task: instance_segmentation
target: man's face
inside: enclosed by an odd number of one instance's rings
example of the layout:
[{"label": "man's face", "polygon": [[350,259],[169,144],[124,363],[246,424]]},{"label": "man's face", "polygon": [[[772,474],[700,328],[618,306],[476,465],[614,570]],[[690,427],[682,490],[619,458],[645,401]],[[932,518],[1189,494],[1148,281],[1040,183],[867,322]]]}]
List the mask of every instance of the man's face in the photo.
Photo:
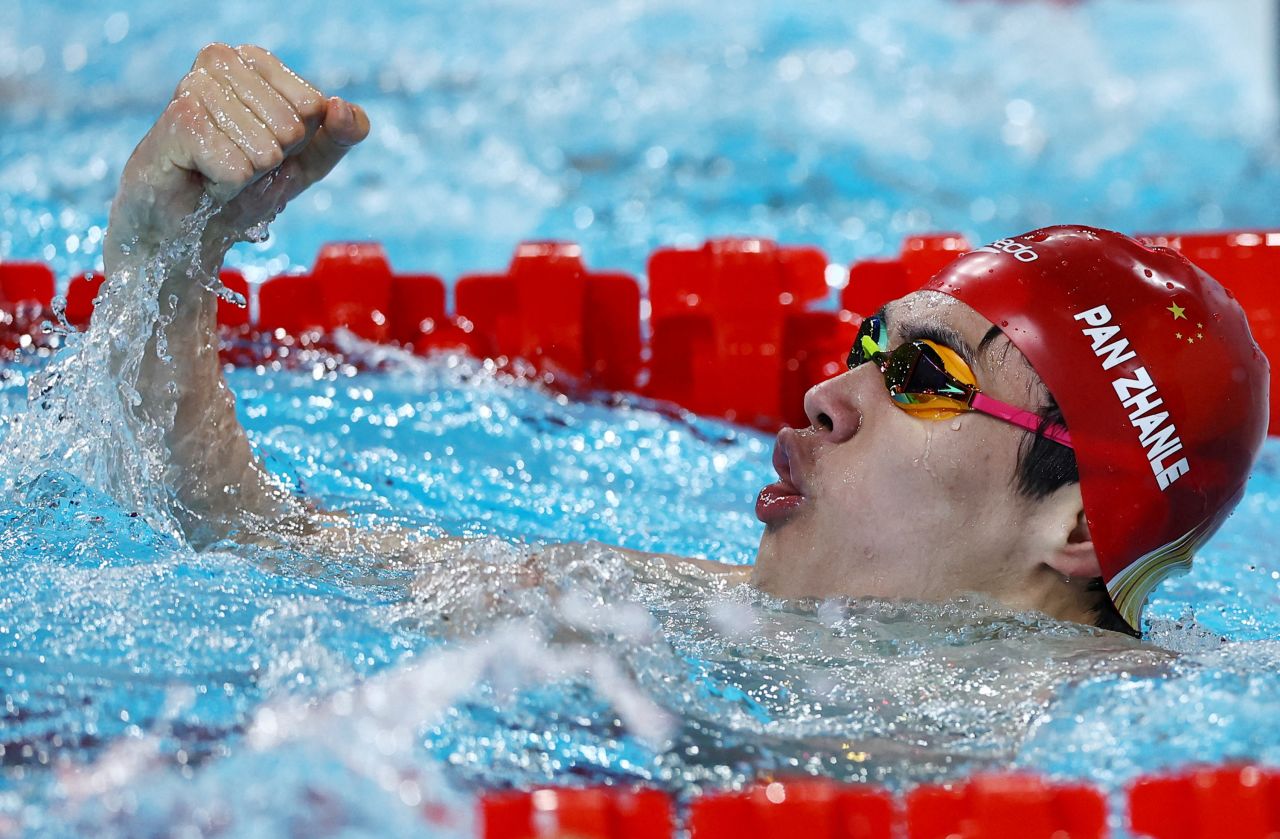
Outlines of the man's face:
[{"label": "man's face", "polygon": [[[964,591],[979,591],[1014,604],[1027,575],[1025,555],[1034,548],[1020,523],[1034,503],[1015,493],[1015,462],[1025,431],[974,411],[939,421],[924,420],[900,410],[889,397],[877,365],[867,363],[814,387],[805,396],[805,410],[812,425],[804,430],[787,429],[780,433],[774,463],[801,495],[756,509],[765,524],[753,578],[763,590],[782,597],[870,596],[942,601]],[[895,301],[884,308],[891,348],[920,337],[947,345],[969,360],[981,389],[991,397],[1035,412],[1042,402],[1042,385],[1025,359],[989,321],[961,302],[937,292],[921,291]]]}]

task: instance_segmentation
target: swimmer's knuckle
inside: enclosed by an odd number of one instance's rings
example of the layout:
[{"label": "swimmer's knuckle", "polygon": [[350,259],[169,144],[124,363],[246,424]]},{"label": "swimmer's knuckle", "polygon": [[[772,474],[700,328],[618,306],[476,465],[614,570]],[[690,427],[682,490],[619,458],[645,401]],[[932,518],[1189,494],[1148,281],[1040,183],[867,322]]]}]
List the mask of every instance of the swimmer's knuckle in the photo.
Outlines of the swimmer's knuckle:
[{"label": "swimmer's knuckle", "polygon": [[298,96],[297,101],[294,103],[300,115],[305,119],[311,119],[318,118],[323,115],[325,107],[325,101],[322,95],[316,90],[308,86],[306,90]]},{"label": "swimmer's knuckle", "polygon": [[196,151],[194,157],[205,169],[211,173],[211,179],[219,183],[225,182],[234,177],[236,162],[226,153],[225,149],[213,144],[203,144]]},{"label": "swimmer's knuckle", "polygon": [[225,185],[235,188],[242,188],[250,182],[256,174],[254,166],[247,160],[230,162],[228,164],[225,178],[221,179]]},{"label": "swimmer's knuckle", "polygon": [[234,51],[226,44],[221,42],[212,42],[201,48],[197,55],[197,66],[210,66],[219,61],[226,61],[228,57],[234,55]]},{"label": "swimmer's knuckle", "polygon": [[264,65],[275,61],[273,54],[261,46],[254,44],[244,44],[236,48],[238,53],[245,63],[256,69]]},{"label": "swimmer's knuckle", "polygon": [[213,84],[213,80],[207,69],[203,67],[198,67],[187,74],[183,81],[182,87],[198,96],[210,90]]},{"label": "swimmer's knuckle", "polygon": [[276,140],[284,147],[292,147],[305,140],[306,130],[306,125],[299,119],[289,119],[277,128]]},{"label": "swimmer's knuckle", "polygon": [[220,166],[213,162],[205,163],[205,169],[209,174],[208,181],[211,187],[224,194],[231,194],[239,189],[236,180],[226,166]]},{"label": "swimmer's knuckle", "polygon": [[274,144],[259,153],[257,162],[259,171],[271,171],[278,167],[283,163],[285,156],[283,149],[278,145]]},{"label": "swimmer's knuckle", "polygon": [[185,125],[192,125],[202,122],[206,111],[192,91],[180,91],[171,102],[167,109],[169,119]]}]

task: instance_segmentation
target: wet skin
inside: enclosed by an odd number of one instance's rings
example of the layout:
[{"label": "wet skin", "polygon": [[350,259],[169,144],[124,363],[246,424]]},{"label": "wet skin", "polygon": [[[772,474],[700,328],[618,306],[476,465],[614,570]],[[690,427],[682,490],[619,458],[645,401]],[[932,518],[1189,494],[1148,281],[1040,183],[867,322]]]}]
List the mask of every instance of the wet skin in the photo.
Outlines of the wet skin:
[{"label": "wet skin", "polygon": [[[870,596],[938,601],[966,592],[981,592],[1016,608],[1035,608],[1061,618],[1088,622],[1086,581],[1099,572],[1085,524],[1078,485],[1066,486],[1042,501],[1017,494],[1014,481],[1018,452],[1027,432],[995,418],[971,412],[939,421],[922,420],[899,409],[890,399],[877,366],[865,364],[811,388],[804,400],[810,428],[782,430],[777,441],[773,462],[783,481],[765,489],[756,512],[765,523],[752,581],[766,592],[783,597]],[[911,339],[927,338],[947,344],[968,359],[983,390],[992,397],[1034,411],[1043,403],[1043,384],[1022,355],[992,323],[961,302],[937,292],[919,291],[893,302],[885,308],[891,348]]]},{"label": "wet skin", "polygon": [[[171,332],[190,339],[169,342],[165,364],[150,346],[134,386],[143,397],[138,420],[162,425],[188,538],[196,545],[231,536],[244,542],[293,536],[378,542],[374,554],[410,557],[430,550],[434,541],[399,531],[359,532],[291,497],[256,459],[237,417],[216,350],[215,301],[197,278],[215,276],[227,250],[245,228],[270,218],[295,196],[325,176],[370,130],[364,111],[336,97],[327,98],[260,47],[212,44],[201,51],[168,106],[127,162],[111,214],[103,260],[110,276],[129,273],[161,251],[205,192],[219,202],[190,264],[173,264],[165,272],[159,298],[170,306]],[[767,525],[754,571],[703,561],[619,549],[644,561],[659,559],[751,580],[768,592],[786,597],[843,595],[944,600],[963,592],[980,591],[1017,608],[1035,608],[1062,619],[1088,621],[1085,582],[1098,573],[1076,486],[1067,486],[1040,502],[1022,498],[1013,490],[1014,463],[1025,432],[977,413],[937,423],[914,418],[894,407],[874,366],[867,365],[814,387],[804,399],[811,428],[780,433],[777,467],[792,483],[773,487],[774,503],[759,507]],[[993,324],[944,295],[921,292],[892,303],[886,312],[894,343],[927,336],[957,348],[977,348]],[[998,400],[1033,409],[1039,402],[1037,377],[1002,335],[987,343],[972,363],[981,386]]]}]

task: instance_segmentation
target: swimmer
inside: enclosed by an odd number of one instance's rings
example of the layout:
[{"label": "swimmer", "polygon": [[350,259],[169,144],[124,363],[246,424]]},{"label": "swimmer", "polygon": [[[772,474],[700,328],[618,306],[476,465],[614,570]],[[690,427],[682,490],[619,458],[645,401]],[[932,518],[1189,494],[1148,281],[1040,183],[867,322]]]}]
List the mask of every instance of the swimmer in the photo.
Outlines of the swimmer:
[{"label": "swimmer", "polygon": [[[1267,426],[1268,367],[1238,306],[1219,285],[1172,251],[1149,249],[1119,234],[1082,227],[1057,227],[1005,239],[962,256],[921,288],[864,320],[845,372],[812,388],[803,400],[810,427],[779,432],[773,460],[780,480],[761,491],[755,511],[766,527],[752,569],[687,559],[707,571],[735,575],[780,598],[855,596],[938,601],[975,591],[1014,608],[1135,635],[1150,590],[1169,572],[1185,567],[1238,501]],[[171,306],[167,365],[150,346],[135,385],[143,401],[134,414],[163,428],[185,533],[196,546],[226,537],[251,541],[267,530],[291,530],[305,539],[341,525],[341,516],[302,508],[254,457],[218,362],[214,299],[200,280],[214,277],[240,231],[271,218],[290,200],[326,175],[371,129],[362,108],[317,90],[260,47],[215,45],[203,49],[161,116],[128,160],[111,212],[103,259],[109,274],[161,252],[205,193],[219,202],[197,253],[165,274],[159,300]],[[448,542],[380,532],[386,552],[429,555]],[[172,420],[156,407],[176,396]],[[687,560],[628,551],[639,560]]]}]

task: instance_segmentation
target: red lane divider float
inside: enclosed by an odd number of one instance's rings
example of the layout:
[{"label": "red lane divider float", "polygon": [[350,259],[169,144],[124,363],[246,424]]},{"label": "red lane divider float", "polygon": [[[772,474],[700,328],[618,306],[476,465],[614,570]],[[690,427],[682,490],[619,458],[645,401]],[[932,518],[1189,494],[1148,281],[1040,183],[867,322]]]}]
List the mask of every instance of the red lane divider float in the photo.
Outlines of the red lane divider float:
[{"label": "red lane divider float", "polygon": [[39,345],[42,337],[40,327],[54,294],[55,280],[53,272],[43,263],[19,262],[0,264],[0,352],[13,352],[18,349]]},{"label": "red lane divider float", "polygon": [[455,288],[457,314],[471,324],[477,337],[476,346],[481,357],[524,358],[547,372],[590,382],[594,386],[612,390],[635,390],[641,355],[639,286],[631,276],[619,273],[587,272],[577,244],[560,242],[521,243],[506,274],[473,274],[460,277]]},{"label": "red lane divider float", "polygon": [[695,800],[689,809],[688,826],[691,839],[740,839],[745,836],[760,839],[791,839],[796,836],[817,839],[891,839],[897,818],[897,806],[889,793],[875,788],[841,784],[818,778],[798,778],[759,784],[743,792],[710,794]]},{"label": "red lane divider float", "polygon": [[961,784],[919,787],[907,796],[907,834],[910,839],[1098,839],[1107,835],[1107,814],[1104,796],[1100,791],[1081,785],[1052,785],[1033,775],[978,775]]},{"label": "red lane divider float", "polygon": [[[250,325],[249,311],[247,306],[240,306],[220,298],[217,305],[217,321],[221,326],[233,328],[246,327]],[[249,298],[250,292],[247,281],[239,271],[232,269],[225,269],[220,272],[220,280],[227,289],[243,296],[246,302]]]},{"label": "red lane divider float", "polygon": [[[693,799],[681,826],[672,819],[673,805],[664,793],[650,789],[591,788],[493,792],[482,796],[479,807],[482,838],[490,839],[669,839],[682,826],[689,839],[891,839],[1102,839],[1109,835],[1107,800],[1104,792],[1084,784],[1056,783],[1026,773],[979,774],[960,782],[919,786],[901,797],[872,786],[807,777],[760,782],[738,792],[712,792]],[[1280,836],[1280,772],[1246,765],[1194,769],[1184,773],[1141,778],[1129,788],[1129,826],[1135,836],[1156,839],[1275,839]]]},{"label": "red lane divider float", "polygon": [[[697,248],[661,248],[648,262],[649,343],[643,346],[641,285],[628,274],[587,269],[577,244],[562,242],[521,243],[505,273],[463,275],[454,285],[455,311],[447,310],[445,282],[433,275],[396,273],[378,243],[326,244],[309,273],[274,277],[253,290],[237,271],[223,271],[223,284],[257,300],[257,321],[250,322],[248,310],[220,301],[217,318],[224,328],[224,358],[237,365],[298,360],[293,348],[333,351],[332,331],[342,327],[367,340],[396,344],[420,355],[447,348],[506,364],[522,358],[546,381],[565,387],[638,392],[704,414],[772,430],[783,423],[804,427],[803,395],[811,386],[839,373],[862,316],[916,288],[970,245],[957,233],[908,236],[897,258],[869,260],[851,265],[835,311],[826,310],[828,262],[820,249],[784,246],[756,238],[714,239]],[[1174,247],[1229,286],[1249,312],[1253,333],[1268,356],[1280,360],[1280,298],[1271,287],[1280,272],[1280,232],[1226,232],[1143,236],[1150,243]],[[54,274],[42,263],[0,262],[0,353],[48,343],[40,328],[54,294]],[[67,291],[67,318],[76,327],[87,326],[102,278],[89,274],[71,279]],[[1271,433],[1280,433],[1280,387],[1272,387]]]},{"label": "red lane divider float", "polygon": [[[83,330],[90,324],[96,300],[105,276],[96,272],[86,272],[73,277],[68,284],[64,314],[69,324]],[[218,306],[218,322],[227,327],[249,326],[249,313],[247,307],[238,306],[220,299]],[[248,298],[250,290],[246,280],[238,270],[224,268],[219,278],[227,288]],[[0,265],[0,279],[6,275],[9,265]],[[52,296],[52,285],[50,285],[50,299]]]},{"label": "red lane divider float", "polygon": [[482,797],[480,804],[481,836],[485,839],[609,839],[670,839],[673,829],[673,810],[671,800],[661,791],[650,789],[629,790],[612,788],[570,789],[563,788],[491,793]]},{"label": "red lane divider float", "polygon": [[914,291],[959,255],[972,249],[966,239],[958,233],[939,233],[907,237],[904,241],[899,258],[867,260],[850,265],[848,281],[841,294],[841,304],[845,310],[867,314],[875,312],[885,303]]},{"label": "red lane divider float", "polygon": [[826,257],[816,248],[783,248],[763,239],[715,239],[696,249],[659,249],[650,258],[648,268],[652,334],[649,395],[677,403],[695,412],[758,425],[775,425],[782,414],[783,373],[782,346],[788,317],[803,311],[806,304],[826,296]]},{"label": "red lane divider float", "polygon": [[55,280],[53,272],[42,263],[8,263],[0,277],[0,300],[6,304],[6,308],[24,305],[48,306],[54,294]]},{"label": "red lane divider float", "polygon": [[1130,825],[1134,833],[1159,839],[1216,839],[1221,836],[1236,839],[1275,839],[1280,836],[1280,772],[1251,766],[1205,767],[1176,775],[1138,780],[1129,790]]},{"label": "red lane divider float", "polygon": [[91,272],[81,274],[71,279],[67,289],[65,315],[70,324],[82,330],[87,329],[90,323],[96,299],[105,278],[102,274]]}]

